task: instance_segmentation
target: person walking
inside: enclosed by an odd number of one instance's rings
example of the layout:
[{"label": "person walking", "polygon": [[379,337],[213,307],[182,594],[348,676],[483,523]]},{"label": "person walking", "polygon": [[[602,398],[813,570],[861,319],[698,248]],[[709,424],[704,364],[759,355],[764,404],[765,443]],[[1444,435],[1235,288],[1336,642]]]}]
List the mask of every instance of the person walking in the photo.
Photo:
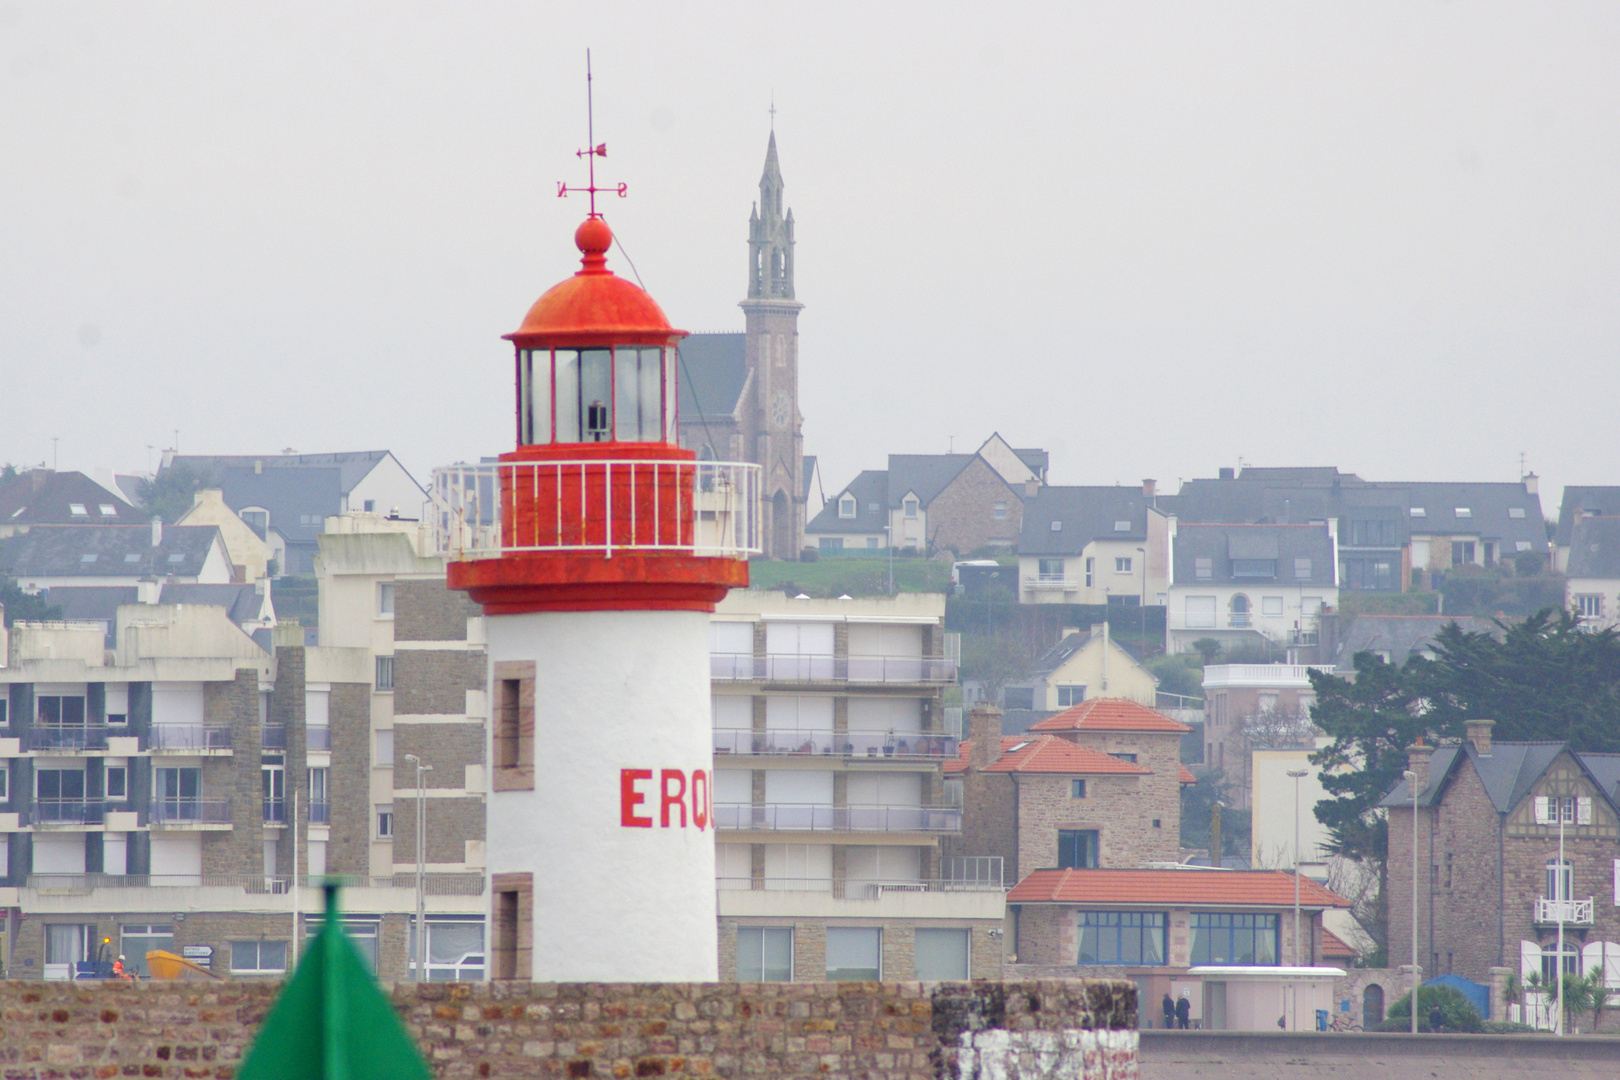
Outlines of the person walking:
[{"label": "person walking", "polygon": [[1184,990],[1180,998],[1176,1003],[1175,1008],[1178,1028],[1184,1030],[1190,1027],[1190,1003],[1189,992]]},{"label": "person walking", "polygon": [[1164,1025],[1166,1029],[1176,1028],[1176,1003],[1168,991],[1163,995],[1162,1008],[1164,1016]]},{"label": "person walking", "polygon": [[1431,1032],[1441,1032],[1443,1024],[1443,1016],[1442,1011],[1439,1005],[1435,1004],[1431,1009],[1429,1013],[1429,1026]]}]

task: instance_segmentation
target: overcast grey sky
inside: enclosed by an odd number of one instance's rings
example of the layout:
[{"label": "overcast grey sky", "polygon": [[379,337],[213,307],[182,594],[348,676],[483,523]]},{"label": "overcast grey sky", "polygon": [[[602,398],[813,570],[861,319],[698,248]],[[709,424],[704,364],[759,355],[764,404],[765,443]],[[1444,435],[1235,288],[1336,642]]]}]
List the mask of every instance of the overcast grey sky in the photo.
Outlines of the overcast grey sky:
[{"label": "overcast grey sky", "polygon": [[1611,3],[1095,4],[77,3],[0,1],[0,462],[47,462],[58,436],[62,468],[145,470],[149,445],[204,452],[393,448],[414,471],[511,448],[509,332],[537,295],[578,265],[570,236],[586,206],[555,198],[556,181],[582,179],[572,152],[584,143],[583,50],[594,50],[597,133],[611,148],[604,175],[631,187],[606,213],[675,325],[695,331],[741,329],[747,215],[757,190],[774,91],[782,166],[796,218],[806,449],[823,457],[830,490],[891,453],[970,448],[992,432],[1051,451],[1054,483],[1163,483],[1237,464],[1335,464],[1374,479],[1514,480],[1520,451],[1551,486],[1620,481],[1610,438],[1620,386],[1620,6]]}]

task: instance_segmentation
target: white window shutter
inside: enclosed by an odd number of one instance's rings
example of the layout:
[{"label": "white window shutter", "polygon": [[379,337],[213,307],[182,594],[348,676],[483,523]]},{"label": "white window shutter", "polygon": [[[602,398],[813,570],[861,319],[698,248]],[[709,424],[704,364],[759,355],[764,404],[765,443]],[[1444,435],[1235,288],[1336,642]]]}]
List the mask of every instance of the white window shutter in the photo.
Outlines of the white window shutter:
[{"label": "white window shutter", "polygon": [[1549,797],[1543,796],[1537,796],[1534,800],[1534,815],[1536,824],[1549,824],[1553,823]]},{"label": "white window shutter", "polygon": [[1521,940],[1521,979],[1527,979],[1533,974],[1540,975],[1542,950],[1535,941]]},{"label": "white window shutter", "polygon": [[1577,825],[1592,825],[1592,799],[1588,797],[1578,797],[1577,802]]},{"label": "white window shutter", "polygon": [[1614,859],[1615,906],[1620,906],[1620,859]]}]

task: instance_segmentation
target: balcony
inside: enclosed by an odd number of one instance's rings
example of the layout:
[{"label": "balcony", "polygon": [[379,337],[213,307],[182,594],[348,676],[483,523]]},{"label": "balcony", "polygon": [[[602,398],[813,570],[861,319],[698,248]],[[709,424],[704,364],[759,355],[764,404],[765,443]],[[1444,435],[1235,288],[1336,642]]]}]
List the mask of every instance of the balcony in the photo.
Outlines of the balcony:
[{"label": "balcony", "polygon": [[721,729],[714,732],[715,753],[720,754],[759,755],[806,755],[923,760],[949,760],[958,756],[959,740],[950,736],[912,733],[898,735],[887,731],[867,731],[785,730],[758,732],[750,730]]},{"label": "balcony", "polygon": [[178,827],[213,824],[232,824],[228,799],[159,798],[153,801],[148,808],[148,821],[153,828]]},{"label": "balcony", "polygon": [[231,728],[219,726],[155,724],[150,729],[149,747],[152,751],[185,754],[194,754],[230,750],[232,746]]},{"label": "balcony", "polygon": [[1230,628],[1239,629],[1249,629],[1252,625],[1251,612],[1230,612],[1229,617],[1228,624]]},{"label": "balcony", "polygon": [[455,560],[491,559],[522,552],[595,553],[610,557],[614,552],[661,551],[705,557],[744,559],[761,551],[759,508],[763,472],[757,464],[682,460],[585,459],[564,461],[488,463],[440,468],[433,471],[430,515],[436,550]]},{"label": "balcony", "polygon": [[43,892],[83,894],[96,889],[114,888],[125,889],[163,888],[211,888],[234,889],[248,894],[271,895],[286,894],[290,888],[290,877],[258,874],[230,875],[205,874],[195,875],[47,874],[29,874],[26,887]]},{"label": "balcony", "polygon": [[900,832],[957,833],[962,829],[962,811],[954,807],[890,806],[833,806],[821,804],[722,804],[714,805],[714,824],[720,830],[777,831]]},{"label": "balcony", "polygon": [[1556,924],[1561,922],[1566,925],[1589,926],[1594,923],[1594,898],[1558,900],[1541,897],[1536,900],[1534,920],[1536,924]]},{"label": "balcony", "polygon": [[306,729],[306,749],[310,751],[331,751],[331,730],[329,726],[311,726]]},{"label": "balcony", "polygon": [[39,798],[34,802],[29,815],[32,823],[36,825],[99,825],[104,823],[107,807],[100,799],[93,801],[81,798]]},{"label": "balcony", "polygon": [[271,825],[286,825],[288,821],[288,809],[286,800],[266,798],[263,802],[263,823]]},{"label": "balcony", "polygon": [[1038,574],[1025,578],[1024,587],[1027,591],[1038,592],[1060,592],[1075,591],[1082,587],[1079,580],[1061,575]]},{"label": "balcony", "polygon": [[330,802],[313,802],[308,805],[308,825],[330,825]]},{"label": "balcony", "polygon": [[760,879],[744,878],[716,878],[716,889],[722,892],[750,891],[818,893],[846,899],[875,899],[898,893],[981,892],[1004,892],[1002,884],[944,879],[914,880],[866,880],[819,878],[785,878],[765,877]]},{"label": "balcony", "polygon": [[956,680],[957,662],[953,659],[933,657],[855,656],[841,657],[822,654],[774,654],[759,656],[749,653],[711,653],[711,678],[716,681],[758,681],[800,683],[834,683],[855,682],[901,684],[950,684]]},{"label": "balcony", "polygon": [[285,750],[287,746],[287,734],[285,726],[265,724],[261,728],[261,734],[260,745],[262,750]]},{"label": "balcony", "polygon": [[37,726],[27,730],[23,749],[37,751],[104,751],[108,749],[110,736],[127,734],[127,728],[102,725],[64,725],[60,726]]}]

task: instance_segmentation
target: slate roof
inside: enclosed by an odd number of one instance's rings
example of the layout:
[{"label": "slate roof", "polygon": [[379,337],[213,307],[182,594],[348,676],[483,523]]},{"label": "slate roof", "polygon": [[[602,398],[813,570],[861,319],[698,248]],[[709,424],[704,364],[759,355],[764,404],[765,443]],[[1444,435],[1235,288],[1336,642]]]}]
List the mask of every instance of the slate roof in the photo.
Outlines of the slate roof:
[{"label": "slate roof", "polygon": [[888,459],[888,506],[898,509],[907,493],[915,493],[925,510],[937,495],[955,479],[979,455],[971,453],[967,454],[921,455],[890,455]]},{"label": "slate roof", "polygon": [[[1507,813],[1528,794],[1534,783],[1568,745],[1560,742],[1511,742],[1493,741],[1491,756],[1480,756],[1471,743],[1452,743],[1436,748],[1430,760],[1428,785],[1418,794],[1418,806],[1427,807],[1435,804],[1464,754],[1470,759],[1498,813]],[[1378,805],[1385,807],[1408,806],[1412,805],[1412,794],[1403,777]],[[1612,796],[1612,786],[1606,793]]]},{"label": "slate roof", "polygon": [[[60,607],[64,621],[101,623],[105,628],[111,645],[118,607],[139,603],[138,589],[133,586],[60,586],[42,590],[42,597],[46,603]],[[160,590],[159,603],[213,605],[224,607],[230,620],[239,626],[251,621],[258,621],[265,612],[265,598],[252,584],[209,585],[165,583]]]},{"label": "slate roof", "polygon": [[1561,547],[1570,546],[1574,523],[1579,516],[1611,516],[1620,515],[1620,486],[1578,486],[1570,485],[1563,489],[1559,515],[1554,535],[1554,543]]},{"label": "slate roof", "polygon": [[984,772],[1007,773],[1047,773],[1073,775],[1113,774],[1118,775],[1151,775],[1152,770],[1138,764],[1125,761],[1089,747],[1079,745],[1057,736],[1046,735],[1015,742],[1013,746],[1006,749],[998,760],[985,768]]},{"label": "slate roof", "polygon": [[1033,448],[1013,448],[1013,452],[1044,483],[1049,462],[1049,453],[1043,449]]},{"label": "slate roof", "polygon": [[[820,512],[806,524],[806,534],[879,534],[890,523],[886,507],[888,482],[887,472],[880,470],[867,470],[860,473],[852,483],[827,500]],[[857,513],[853,519],[840,518],[838,514],[839,501],[846,492],[855,495]]]},{"label": "slate roof", "polygon": [[[1172,584],[1176,586],[1227,585],[1263,587],[1269,585],[1333,586],[1336,576],[1332,540],[1325,525],[1279,525],[1205,524],[1180,522],[1173,543]],[[1274,560],[1275,574],[1267,577],[1233,576],[1233,560]],[[1211,577],[1199,578],[1196,574],[1198,558],[1210,558]],[[1298,577],[1296,559],[1311,559],[1309,577]]]},{"label": "slate roof", "polygon": [[39,526],[22,535],[0,540],[0,574],[16,577],[65,577],[194,576],[201,571],[220,531],[214,526],[166,526],[159,546],[152,547],[150,526],[103,525],[99,526]]},{"label": "slate roof", "polygon": [[[25,471],[0,485],[0,525],[49,525],[138,524],[143,518],[133,505],[80,472],[60,472],[44,469]],[[76,515],[70,508],[76,504],[85,512]]]},{"label": "slate roof", "polygon": [[337,470],[339,491],[345,495],[351,491],[384,459],[390,455],[390,450],[300,454],[247,455],[174,455],[165,468],[183,464],[200,473],[217,476],[225,470],[245,469],[252,474],[256,463],[260,463],[264,472],[283,469],[297,470],[333,468]]},{"label": "slate roof", "polygon": [[224,607],[230,620],[239,625],[245,622],[258,620],[264,612],[265,598],[253,584],[201,584],[167,583],[161,589],[159,602],[163,604],[181,604],[214,605]]},{"label": "slate roof", "polygon": [[[1419,483],[1405,483],[1410,509],[1410,525],[1413,533],[1435,535],[1476,535],[1514,545],[1521,541],[1528,542],[1531,550],[1546,550],[1546,536],[1539,496],[1528,492],[1522,483]],[[1522,517],[1514,518],[1509,514],[1514,508],[1522,512]],[[1466,517],[1457,515],[1459,507],[1471,512]],[[1504,546],[1504,552],[1511,553],[1516,547]]]},{"label": "slate roof", "polygon": [[[1007,894],[1007,903],[1108,904],[1142,903],[1157,907],[1214,906],[1292,907],[1296,879],[1281,871],[1241,871],[1210,869],[1042,869],[1031,872]],[[1299,879],[1301,906],[1313,909],[1349,906],[1348,901],[1308,878]]]},{"label": "slate roof", "polygon": [[1620,578],[1620,516],[1582,517],[1575,521],[1572,529],[1566,573],[1569,578],[1588,578],[1611,579]]},{"label": "slate roof", "polygon": [[[1148,508],[1153,501],[1138,488],[1129,487],[1069,486],[1061,487],[1045,486],[1024,501],[1022,523],[1018,549],[1021,555],[1079,555],[1092,539],[1146,540]],[[1115,529],[1119,522],[1129,522],[1128,530]]]},{"label": "slate roof", "polygon": [[[1057,669],[1085,647],[1093,638],[1091,631],[1077,631],[1067,635],[1045,654],[1035,661],[1031,669],[1031,675],[1041,676],[1049,674]],[[1129,655],[1140,663],[1142,659],[1139,650],[1111,637],[1110,643],[1122,649]]]},{"label": "slate roof", "polygon": [[1343,483],[1360,483],[1360,479],[1356,474],[1340,472],[1336,466],[1272,467],[1261,467],[1245,466],[1236,478],[1243,481],[1256,481],[1269,482],[1286,481],[1327,484],[1337,481]]},{"label": "slate roof", "polygon": [[1338,671],[1353,671],[1353,657],[1360,652],[1388,653],[1390,663],[1398,667],[1404,665],[1409,657],[1431,647],[1437,634],[1446,625],[1456,621],[1464,631],[1499,633],[1499,628],[1490,619],[1439,615],[1363,615],[1341,616],[1338,649],[1333,659]]},{"label": "slate roof", "polygon": [[1183,734],[1193,729],[1156,710],[1127,699],[1100,697],[1090,699],[1055,714],[1033,725],[1029,730],[1040,732],[1075,731],[1120,731],[1157,732]]},{"label": "slate roof", "polygon": [[747,381],[746,336],[740,333],[693,333],[680,342],[679,414],[682,424],[700,423],[701,419],[731,418],[735,412]]}]

